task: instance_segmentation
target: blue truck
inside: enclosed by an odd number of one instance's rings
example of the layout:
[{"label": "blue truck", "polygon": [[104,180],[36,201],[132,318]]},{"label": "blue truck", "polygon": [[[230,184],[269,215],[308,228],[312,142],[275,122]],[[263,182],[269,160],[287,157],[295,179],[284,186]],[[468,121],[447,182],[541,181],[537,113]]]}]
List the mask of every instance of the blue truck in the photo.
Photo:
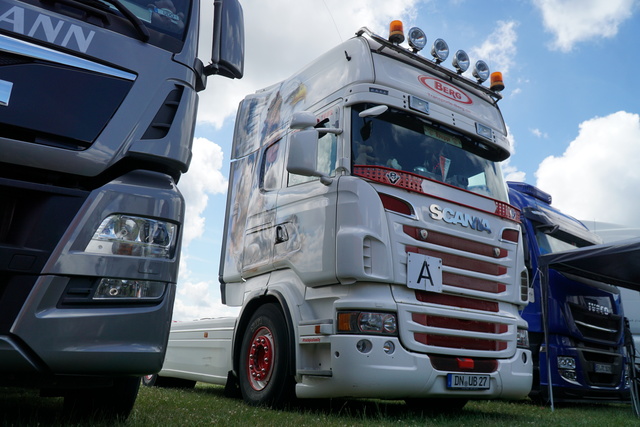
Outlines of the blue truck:
[{"label": "blue truck", "polygon": [[[555,401],[582,400],[587,399],[624,400],[628,398],[628,378],[626,374],[624,352],[624,317],[620,293],[615,286],[563,273],[550,268],[548,290],[542,289],[539,268],[540,262],[539,257],[543,255],[601,243],[601,239],[586,228],[582,223],[551,206],[552,200],[550,195],[531,185],[520,182],[508,182],[510,203],[521,210],[522,231],[525,251],[525,263],[529,271],[530,291],[534,293],[528,306],[523,309],[522,316],[528,323],[530,344],[534,365],[533,385],[530,397],[543,401],[549,400],[549,378],[552,386]],[[542,312],[548,307],[546,322]],[[545,341],[545,322],[547,330],[547,338]]]}]

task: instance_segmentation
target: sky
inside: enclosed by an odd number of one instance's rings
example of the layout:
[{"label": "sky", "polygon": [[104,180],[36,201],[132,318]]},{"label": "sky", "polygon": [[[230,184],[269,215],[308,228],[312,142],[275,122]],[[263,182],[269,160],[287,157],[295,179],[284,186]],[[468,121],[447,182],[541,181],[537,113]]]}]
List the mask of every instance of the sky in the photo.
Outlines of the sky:
[{"label": "sky", "polygon": [[[571,216],[588,221],[598,221],[635,227],[635,216],[640,210],[640,133],[640,83],[637,75],[640,64],[640,0],[263,0],[240,0],[245,18],[245,74],[240,81],[213,76],[209,78],[206,91],[201,92],[190,171],[177,184],[187,202],[182,254],[173,320],[184,320],[235,315],[239,310],[221,305],[218,275],[228,181],[229,157],[237,106],[246,95],[285,79],[331,48],[352,37],[363,25],[386,38],[390,20],[401,19],[406,30],[414,25],[426,32],[428,43],[423,53],[429,56],[429,46],[437,37],[446,40],[452,52],[464,48],[473,62],[482,58],[493,71],[502,71],[506,87],[499,105],[508,128],[513,155],[501,165],[507,180],[528,182],[551,194],[555,206]],[[212,0],[203,0],[199,56],[205,64],[209,62],[212,30]]]}]

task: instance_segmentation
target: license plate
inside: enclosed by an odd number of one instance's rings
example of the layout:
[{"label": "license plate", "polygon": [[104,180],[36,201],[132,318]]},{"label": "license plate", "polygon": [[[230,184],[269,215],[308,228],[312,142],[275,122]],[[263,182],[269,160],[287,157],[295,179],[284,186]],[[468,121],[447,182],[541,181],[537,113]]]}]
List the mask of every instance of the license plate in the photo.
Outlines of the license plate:
[{"label": "license plate", "polygon": [[407,259],[407,288],[440,293],[443,287],[442,278],[442,259],[410,252]]},{"label": "license plate", "polygon": [[613,373],[613,369],[611,365],[607,364],[605,364],[595,363],[595,372],[598,373],[611,374]]},{"label": "license plate", "polygon": [[452,389],[476,390],[490,389],[490,377],[487,375],[463,374],[449,373],[447,376],[447,388]]}]

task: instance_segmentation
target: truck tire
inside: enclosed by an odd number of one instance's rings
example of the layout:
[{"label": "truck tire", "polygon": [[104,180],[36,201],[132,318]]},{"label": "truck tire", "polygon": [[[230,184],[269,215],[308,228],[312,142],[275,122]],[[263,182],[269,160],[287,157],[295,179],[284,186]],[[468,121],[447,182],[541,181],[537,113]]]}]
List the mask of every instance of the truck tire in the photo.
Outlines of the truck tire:
[{"label": "truck tire", "polygon": [[142,384],[147,387],[172,388],[194,389],[197,381],[176,378],[166,377],[159,376],[158,374],[151,374],[142,377]]},{"label": "truck tire", "polygon": [[126,420],[130,413],[136,400],[140,384],[140,377],[122,377],[120,378],[114,378],[113,384],[108,387],[74,390],[67,393],[64,397],[63,411],[66,417],[73,419],[80,419],[84,420],[91,419],[122,421]]},{"label": "truck tire", "polygon": [[253,406],[283,407],[293,398],[295,382],[293,377],[290,373],[290,344],[287,325],[284,316],[279,307],[274,304],[265,304],[257,309],[252,316],[244,333],[242,341],[239,364],[239,375],[240,391],[245,402]]}]

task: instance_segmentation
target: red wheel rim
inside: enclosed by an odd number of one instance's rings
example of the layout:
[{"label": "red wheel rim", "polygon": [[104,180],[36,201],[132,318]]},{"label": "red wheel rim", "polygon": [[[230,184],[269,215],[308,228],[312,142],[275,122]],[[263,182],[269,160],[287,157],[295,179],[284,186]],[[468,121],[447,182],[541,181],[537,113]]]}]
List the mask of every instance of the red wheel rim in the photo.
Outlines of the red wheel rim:
[{"label": "red wheel rim", "polygon": [[265,327],[260,327],[253,335],[247,359],[247,363],[248,367],[247,374],[249,382],[252,388],[257,391],[263,390],[268,384],[273,372],[273,364],[275,353],[275,347],[271,331]]}]

